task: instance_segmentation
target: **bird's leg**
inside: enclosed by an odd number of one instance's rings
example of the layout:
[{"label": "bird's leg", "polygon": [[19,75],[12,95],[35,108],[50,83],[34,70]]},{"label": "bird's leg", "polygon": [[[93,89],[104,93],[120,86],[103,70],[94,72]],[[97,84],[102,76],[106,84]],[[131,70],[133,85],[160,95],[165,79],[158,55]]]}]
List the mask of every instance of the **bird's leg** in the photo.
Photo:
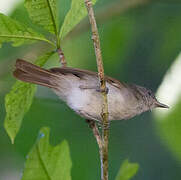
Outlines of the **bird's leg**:
[{"label": "bird's leg", "polygon": [[102,128],[102,124],[99,120],[97,124],[99,130],[100,129]]},{"label": "bird's leg", "polygon": [[[110,122],[108,122],[108,125],[103,126],[103,123],[101,121],[89,120],[86,119],[86,121],[89,124],[89,127],[90,127],[90,121],[93,121],[93,122],[91,122],[91,124],[94,122],[94,123],[97,123],[97,128],[100,129],[104,128],[104,129],[109,129],[110,128]],[[105,126],[107,126],[105,127]],[[106,128],[107,127],[107,128]]]},{"label": "bird's leg", "polygon": [[[84,85],[80,85],[79,88],[82,89],[86,89],[84,90],[89,89],[94,89],[98,92],[102,92],[102,91],[99,86],[92,86]],[[108,94],[109,90],[106,86],[106,92],[105,90],[106,94]]]},{"label": "bird's leg", "polygon": [[103,130],[108,130],[110,127],[110,123],[108,122],[107,124],[103,124],[101,121],[100,125],[101,123],[101,128],[105,129]]},{"label": "bird's leg", "polygon": [[[108,94],[109,90],[106,86],[105,90],[105,93]],[[99,88],[100,89],[95,90],[102,93],[103,91],[104,93],[104,91]]]},{"label": "bird's leg", "polygon": [[84,85],[80,85],[79,88],[82,89],[86,89],[84,90],[89,89],[95,89],[97,91],[99,88],[99,86],[94,86]]}]

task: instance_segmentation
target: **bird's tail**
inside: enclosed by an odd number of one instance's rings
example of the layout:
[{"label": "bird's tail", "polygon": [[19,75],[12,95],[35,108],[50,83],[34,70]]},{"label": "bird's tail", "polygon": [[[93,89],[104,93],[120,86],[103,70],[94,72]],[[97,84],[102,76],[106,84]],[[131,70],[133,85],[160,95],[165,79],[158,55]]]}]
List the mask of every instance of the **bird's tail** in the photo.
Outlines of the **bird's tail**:
[{"label": "bird's tail", "polygon": [[51,88],[55,88],[56,89],[55,79],[59,78],[58,77],[58,75],[50,71],[39,67],[33,64],[23,60],[19,59],[17,59],[15,67],[16,67],[15,71],[13,73],[14,77],[18,79],[19,80],[26,82],[32,83],[44,86]]}]

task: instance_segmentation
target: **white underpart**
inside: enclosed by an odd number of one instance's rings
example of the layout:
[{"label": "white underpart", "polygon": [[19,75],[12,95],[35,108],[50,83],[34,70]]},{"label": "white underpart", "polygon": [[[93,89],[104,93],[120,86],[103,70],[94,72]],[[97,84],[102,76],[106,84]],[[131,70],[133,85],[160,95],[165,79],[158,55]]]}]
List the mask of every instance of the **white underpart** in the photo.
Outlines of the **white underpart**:
[{"label": "white underpart", "polygon": [[11,13],[16,6],[18,4],[23,1],[21,0],[0,0],[0,13],[6,14],[7,15]]},{"label": "white underpart", "polygon": [[170,113],[174,107],[180,99],[181,95],[181,52],[179,55],[171,66],[169,70],[167,72],[160,86],[159,87],[157,92],[156,95],[158,97],[159,101],[165,103],[163,104],[167,104],[170,108],[166,110],[164,109],[159,108],[154,110],[154,113],[156,117],[162,117],[157,119],[161,119],[169,113]]},{"label": "white underpart", "polygon": [[83,108],[87,100],[87,97],[85,91],[81,91],[80,88],[76,87],[74,88],[73,88],[71,92],[71,96],[69,96],[67,101],[70,107],[75,110],[79,110]]}]

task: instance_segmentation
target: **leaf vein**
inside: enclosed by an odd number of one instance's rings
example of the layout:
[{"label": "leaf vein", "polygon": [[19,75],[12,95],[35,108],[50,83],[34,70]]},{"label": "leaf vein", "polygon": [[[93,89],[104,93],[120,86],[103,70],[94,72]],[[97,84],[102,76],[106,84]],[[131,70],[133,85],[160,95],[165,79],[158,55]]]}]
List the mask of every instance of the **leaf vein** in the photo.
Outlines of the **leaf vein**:
[{"label": "leaf vein", "polygon": [[42,164],[43,169],[44,169],[47,176],[49,180],[52,180],[51,176],[50,176],[45,164],[41,156],[40,150],[38,145],[36,145],[37,150],[39,159],[40,159],[40,163]]},{"label": "leaf vein", "polygon": [[55,46],[53,42],[52,42],[47,39],[45,39],[37,37],[28,36],[14,35],[0,35],[0,37],[4,37],[13,38],[22,38],[31,40],[35,40],[44,41],[54,46]]},{"label": "leaf vein", "polygon": [[53,24],[54,30],[57,37],[58,35],[57,28],[56,24],[55,19],[51,5],[49,1],[50,0],[47,0],[47,2],[50,12],[51,17]]}]

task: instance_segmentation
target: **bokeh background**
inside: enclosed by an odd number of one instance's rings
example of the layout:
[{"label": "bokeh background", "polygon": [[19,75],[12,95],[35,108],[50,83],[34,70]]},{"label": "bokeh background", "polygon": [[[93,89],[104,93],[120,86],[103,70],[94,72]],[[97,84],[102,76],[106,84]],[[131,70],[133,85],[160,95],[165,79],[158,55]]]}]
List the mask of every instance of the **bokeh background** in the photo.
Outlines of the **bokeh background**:
[{"label": "bokeh background", "polygon": [[[105,70],[106,74],[114,77],[122,81],[135,83],[151,89],[162,99],[163,103],[167,103],[170,107],[167,113],[158,111],[156,112],[147,112],[128,121],[111,122],[110,135],[109,155],[110,165],[109,169],[110,180],[114,179],[122,162],[127,158],[132,162],[137,162],[140,166],[138,173],[133,179],[138,180],[181,180],[181,100],[180,96],[181,86],[181,59],[179,55],[181,48],[181,0],[98,0],[95,8],[99,29]],[[30,61],[34,61],[37,56],[44,53],[50,48],[45,44],[39,43],[15,48],[6,42],[0,50],[0,180],[20,180],[26,157],[35,142],[39,129],[44,126],[50,127],[51,131],[51,137],[50,141],[52,145],[59,143],[65,138],[68,142],[70,147],[71,157],[73,162],[72,175],[72,180],[81,179],[91,180],[99,179],[100,173],[98,150],[95,140],[85,121],[73,112],[47,88],[39,87],[32,106],[30,110],[26,115],[19,133],[12,145],[3,127],[3,122],[5,117],[4,96],[10,91],[11,87],[15,80],[12,76],[13,66],[17,58],[23,58]],[[88,19],[86,18],[68,35],[62,44],[69,66],[88,69],[96,71],[96,62],[89,28]],[[0,5],[0,11],[24,23],[34,27],[29,20],[28,15],[23,5],[23,1],[11,0],[12,1],[1,0]],[[70,7],[70,0],[58,0],[59,5],[60,25],[66,13]],[[48,66],[54,66],[58,65],[57,56],[53,56]]]}]

